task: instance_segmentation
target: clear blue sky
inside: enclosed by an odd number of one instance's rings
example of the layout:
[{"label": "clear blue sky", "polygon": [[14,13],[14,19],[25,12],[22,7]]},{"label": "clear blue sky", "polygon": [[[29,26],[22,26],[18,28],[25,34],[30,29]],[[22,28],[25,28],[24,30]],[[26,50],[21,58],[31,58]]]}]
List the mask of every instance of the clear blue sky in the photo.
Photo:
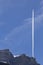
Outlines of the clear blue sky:
[{"label": "clear blue sky", "polygon": [[43,0],[0,0],[0,49],[8,49],[6,48],[10,49],[10,50],[13,54],[18,55],[24,53],[28,55],[29,56],[31,56],[32,52],[31,54],[31,46],[32,40],[31,42],[32,38],[31,40],[32,36],[32,32],[31,34],[32,30],[31,25],[32,20],[31,22],[32,12],[33,7],[35,11],[35,57],[40,64],[43,65],[43,59],[42,61],[43,57],[43,51],[42,53],[43,47]]}]

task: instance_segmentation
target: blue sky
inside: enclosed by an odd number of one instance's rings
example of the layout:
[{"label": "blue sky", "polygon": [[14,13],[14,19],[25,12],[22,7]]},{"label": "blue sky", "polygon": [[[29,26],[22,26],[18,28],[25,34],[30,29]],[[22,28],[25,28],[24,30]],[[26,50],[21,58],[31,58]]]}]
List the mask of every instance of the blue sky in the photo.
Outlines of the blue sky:
[{"label": "blue sky", "polygon": [[0,49],[8,49],[6,48],[10,49],[13,54],[18,55],[22,54],[23,53],[28,54],[26,55],[31,56],[32,52],[31,54],[31,48],[32,38],[31,40],[32,36],[32,28],[31,24],[32,20],[31,22],[32,14],[32,10],[34,7],[35,15],[35,57],[40,64],[42,65],[43,63],[42,59],[43,59],[42,57],[43,53],[42,54],[43,46],[43,0],[35,0],[37,1],[33,0],[0,0]]}]

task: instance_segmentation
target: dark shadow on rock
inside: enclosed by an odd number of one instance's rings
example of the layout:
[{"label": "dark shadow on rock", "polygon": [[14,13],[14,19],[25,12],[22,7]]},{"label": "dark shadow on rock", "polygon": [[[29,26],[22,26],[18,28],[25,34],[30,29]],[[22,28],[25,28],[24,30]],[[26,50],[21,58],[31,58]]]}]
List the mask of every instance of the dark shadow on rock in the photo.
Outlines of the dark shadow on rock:
[{"label": "dark shadow on rock", "polygon": [[0,62],[0,65],[8,65],[10,64],[6,63]]}]

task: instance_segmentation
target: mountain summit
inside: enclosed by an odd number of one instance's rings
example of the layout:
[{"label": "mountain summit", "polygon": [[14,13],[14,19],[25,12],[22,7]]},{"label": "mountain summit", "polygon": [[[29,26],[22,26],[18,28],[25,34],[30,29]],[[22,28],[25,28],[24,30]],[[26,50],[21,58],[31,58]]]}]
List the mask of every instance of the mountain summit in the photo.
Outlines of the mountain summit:
[{"label": "mountain summit", "polygon": [[35,58],[26,56],[27,55],[23,54],[18,57],[15,57],[14,60],[14,65],[41,65],[39,64],[38,64]]},{"label": "mountain summit", "polygon": [[8,50],[10,49],[6,49],[4,50],[0,50],[0,65],[41,65],[39,64],[38,64],[35,58],[26,56],[25,54],[19,55],[21,56],[14,57],[13,54]]}]

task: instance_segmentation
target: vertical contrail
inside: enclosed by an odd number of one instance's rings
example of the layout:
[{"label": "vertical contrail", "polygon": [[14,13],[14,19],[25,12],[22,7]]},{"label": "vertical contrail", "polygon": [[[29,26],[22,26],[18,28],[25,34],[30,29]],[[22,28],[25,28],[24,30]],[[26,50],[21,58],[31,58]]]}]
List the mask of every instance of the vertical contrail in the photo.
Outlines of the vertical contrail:
[{"label": "vertical contrail", "polygon": [[34,57],[34,8],[32,11],[32,57]]}]

